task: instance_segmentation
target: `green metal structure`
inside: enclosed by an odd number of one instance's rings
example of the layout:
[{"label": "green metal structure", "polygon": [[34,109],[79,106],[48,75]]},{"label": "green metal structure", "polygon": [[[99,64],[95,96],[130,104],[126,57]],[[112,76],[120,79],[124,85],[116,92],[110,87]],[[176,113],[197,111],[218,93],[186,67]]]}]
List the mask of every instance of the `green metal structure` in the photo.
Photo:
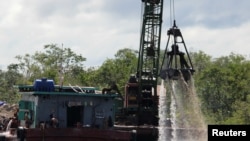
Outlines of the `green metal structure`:
[{"label": "green metal structure", "polygon": [[160,43],[161,39],[162,16],[163,4],[163,0],[143,0],[144,2],[144,11],[142,27],[140,42],[139,57],[138,64],[137,68],[138,80],[140,87],[140,89],[143,88],[143,85],[152,85],[155,89],[155,93],[153,94],[157,94],[156,90],[158,74],[159,74],[158,68],[159,68]]},{"label": "green metal structure", "polygon": [[[134,78],[130,78],[130,80],[126,87],[126,97],[127,103],[126,107],[128,108],[132,105],[136,106],[137,124],[139,125],[146,124],[150,124],[157,125],[158,123],[157,116],[158,118],[158,103],[157,88],[157,84],[159,72],[160,43],[161,39],[162,18],[163,12],[163,0],[142,0],[143,6],[143,12],[140,42],[139,54],[138,59],[137,72]],[[128,100],[133,99],[132,97],[136,97],[136,101],[135,99],[134,102]]]}]

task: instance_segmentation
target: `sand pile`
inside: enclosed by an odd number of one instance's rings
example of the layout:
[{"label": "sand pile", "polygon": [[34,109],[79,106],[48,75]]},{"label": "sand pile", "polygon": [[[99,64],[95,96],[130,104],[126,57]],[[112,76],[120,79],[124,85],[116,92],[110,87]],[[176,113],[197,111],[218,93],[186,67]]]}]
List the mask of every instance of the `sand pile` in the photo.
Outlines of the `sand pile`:
[{"label": "sand pile", "polygon": [[16,104],[6,104],[1,106],[0,107],[0,118],[4,118],[2,117],[8,118],[13,117],[14,114],[18,108],[18,105]]}]

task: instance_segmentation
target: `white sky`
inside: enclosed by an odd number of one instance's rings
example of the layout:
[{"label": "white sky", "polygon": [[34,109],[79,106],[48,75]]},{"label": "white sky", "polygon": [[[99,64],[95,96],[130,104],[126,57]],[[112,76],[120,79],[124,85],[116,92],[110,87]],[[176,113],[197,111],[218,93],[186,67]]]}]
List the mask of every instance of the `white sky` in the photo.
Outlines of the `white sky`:
[{"label": "white sky", "polygon": [[[51,43],[70,48],[75,52],[87,58],[84,66],[99,66],[108,58],[113,58],[117,51],[124,48],[139,49],[139,45],[141,16],[141,0],[0,0],[0,45],[1,49],[0,54],[0,69],[6,69],[6,66],[12,63],[17,63],[15,56],[19,55],[32,54],[36,51],[43,51],[43,46]],[[250,56],[250,48],[247,41],[250,37],[250,13],[249,15],[250,0],[175,0],[175,18],[177,22],[177,26],[181,29],[185,42],[189,51],[203,51],[207,54],[217,57],[224,55],[228,55],[233,52],[239,54]],[[167,38],[166,31],[171,27],[170,22],[170,0],[164,0],[164,17],[162,31],[162,44],[161,49],[165,49],[165,46]]]}]

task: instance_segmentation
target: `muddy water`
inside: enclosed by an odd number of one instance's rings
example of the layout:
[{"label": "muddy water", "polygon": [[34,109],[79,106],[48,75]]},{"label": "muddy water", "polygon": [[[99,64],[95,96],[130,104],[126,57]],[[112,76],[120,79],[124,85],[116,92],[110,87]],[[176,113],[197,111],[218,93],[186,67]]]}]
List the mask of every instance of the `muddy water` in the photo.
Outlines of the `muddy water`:
[{"label": "muddy water", "polygon": [[202,113],[200,109],[200,104],[195,90],[194,83],[193,79],[187,82],[182,79],[177,79],[179,80],[174,80],[162,81],[160,93],[159,108],[159,134],[158,141],[207,141],[207,131],[206,133],[207,126],[204,121]]}]

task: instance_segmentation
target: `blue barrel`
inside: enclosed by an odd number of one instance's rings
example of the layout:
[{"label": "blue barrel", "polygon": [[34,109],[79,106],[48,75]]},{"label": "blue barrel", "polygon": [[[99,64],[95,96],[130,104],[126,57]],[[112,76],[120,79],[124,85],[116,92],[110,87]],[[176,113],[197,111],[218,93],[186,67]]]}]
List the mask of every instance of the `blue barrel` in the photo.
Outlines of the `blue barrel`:
[{"label": "blue barrel", "polygon": [[54,91],[55,87],[54,85],[54,81],[52,80],[50,80],[46,78],[41,78],[43,79],[36,79],[33,85],[34,86],[34,90],[37,91],[51,92]]}]

